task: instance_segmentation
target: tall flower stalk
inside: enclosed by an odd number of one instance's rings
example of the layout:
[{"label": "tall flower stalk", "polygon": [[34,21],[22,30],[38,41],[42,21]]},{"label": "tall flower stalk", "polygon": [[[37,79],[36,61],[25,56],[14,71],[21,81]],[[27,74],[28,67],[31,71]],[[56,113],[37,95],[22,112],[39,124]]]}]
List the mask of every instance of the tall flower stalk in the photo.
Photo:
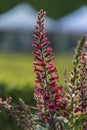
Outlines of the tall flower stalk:
[{"label": "tall flower stalk", "polygon": [[[56,68],[52,63],[55,59],[55,58],[51,56],[53,53],[52,49],[53,48],[49,47],[49,42],[46,36],[46,33],[44,29],[44,17],[46,13],[42,10],[41,9],[38,15],[37,26],[36,24],[34,35],[35,42],[33,42],[34,50],[33,52],[34,56],[34,72],[36,73],[35,88],[34,97],[37,103],[38,113],[39,118],[45,123],[45,127],[47,127],[51,130],[57,130],[57,125],[54,121],[58,115],[60,117],[59,110],[61,114],[66,114],[66,111],[63,110],[65,106],[65,104],[63,96],[62,88],[59,86],[58,85],[59,79],[58,72]],[[64,111],[61,111],[62,110]]]},{"label": "tall flower stalk", "polygon": [[[80,103],[79,104],[79,108],[81,109],[82,113],[87,113],[87,42],[84,43],[83,51],[81,57],[80,63],[79,74],[80,74],[79,79],[79,87],[78,88],[80,93],[79,94]],[[83,129],[87,129],[87,115],[86,118],[84,118],[82,123]]]},{"label": "tall flower stalk", "polygon": [[[8,100],[3,101],[1,97],[0,100],[0,106],[4,108],[6,110],[10,111],[11,115],[16,119],[18,125],[23,126],[21,127],[25,130],[87,130],[87,47],[86,36],[82,37],[82,39],[80,40],[76,50],[73,65],[73,69],[71,72],[67,81],[67,87],[64,92],[62,88],[62,87],[58,85],[59,83],[59,77],[58,72],[56,68],[53,64],[53,61],[56,59],[52,56],[53,52],[51,47],[49,47],[50,42],[48,40],[46,36],[45,26],[44,23],[44,19],[46,12],[42,10],[40,10],[38,14],[37,24],[36,24],[35,28],[34,37],[34,41],[32,44],[34,48],[33,52],[34,56],[34,62],[33,64],[36,75],[34,86],[34,98],[36,101],[36,108],[29,106],[26,105],[22,99],[19,99],[19,105],[10,105],[9,102],[10,104],[12,98],[10,97],[6,99]],[[36,110],[34,114],[33,113],[31,109],[33,109],[32,108]]]},{"label": "tall flower stalk", "polygon": [[[87,110],[84,110],[85,108],[87,109],[87,108],[83,106],[86,105],[87,105],[86,94],[84,93],[87,93],[87,77],[86,79],[87,72],[86,59],[85,57],[87,52],[84,52],[84,49],[86,37],[85,35],[79,42],[76,51],[75,49],[74,63],[73,61],[74,65],[73,63],[74,66],[72,72],[70,74],[68,84],[68,89],[65,94],[66,97],[68,102],[67,107],[67,113],[69,110],[69,114],[68,118],[70,125],[70,129],[74,130],[79,129],[83,130],[82,119],[83,121],[84,113],[85,115]],[[84,101],[85,99],[85,103]]]}]

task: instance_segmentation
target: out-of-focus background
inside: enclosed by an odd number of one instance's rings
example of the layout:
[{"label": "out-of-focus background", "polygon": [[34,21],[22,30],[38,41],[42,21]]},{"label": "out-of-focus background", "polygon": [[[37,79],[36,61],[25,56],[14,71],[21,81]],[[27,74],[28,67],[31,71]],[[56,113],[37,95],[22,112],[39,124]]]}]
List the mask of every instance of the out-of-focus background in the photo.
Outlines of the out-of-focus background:
[{"label": "out-of-focus background", "polygon": [[[46,17],[45,18],[45,27],[47,32],[47,36],[48,38],[51,42],[51,46],[53,49],[55,53],[54,53],[57,60],[55,64],[58,70],[60,78],[60,84],[65,86],[64,82],[64,78],[63,73],[64,73],[64,69],[68,68],[68,72],[72,67],[72,61],[73,57],[72,55],[79,39],[83,35],[87,33],[87,1],[85,0],[78,0],[80,1],[72,0],[66,0],[68,1],[60,0],[53,0],[55,1],[49,0],[1,0],[0,3],[0,97],[5,98],[11,95],[13,99],[13,103],[18,103],[18,99],[19,97],[24,99],[27,104],[34,105],[35,103],[33,99],[33,89],[35,76],[33,72],[33,66],[32,45],[34,28],[36,23],[38,12],[40,9],[44,9],[47,13]],[[16,122],[9,117],[11,116],[6,113],[9,113],[2,110],[2,113],[0,113],[0,130],[22,130],[21,128],[17,127]]]}]

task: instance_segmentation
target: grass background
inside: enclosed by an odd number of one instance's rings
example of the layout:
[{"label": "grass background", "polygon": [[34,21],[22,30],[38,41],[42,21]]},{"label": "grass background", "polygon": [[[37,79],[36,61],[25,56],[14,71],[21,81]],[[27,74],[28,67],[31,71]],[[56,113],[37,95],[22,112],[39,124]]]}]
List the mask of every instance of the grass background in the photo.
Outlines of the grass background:
[{"label": "grass background", "polygon": [[[34,84],[35,74],[33,72],[33,57],[29,52],[28,54],[24,53],[0,53],[0,82],[3,82],[7,84],[17,84],[20,88],[20,86],[24,86],[26,84],[30,84],[30,86]],[[67,69],[68,69],[68,72],[72,67],[72,62],[73,56],[72,56],[69,54],[63,54],[59,55],[57,54],[55,55],[56,61],[54,62],[54,66],[55,64],[57,68],[59,73],[60,79],[61,84],[63,82],[63,78],[64,70]]]}]

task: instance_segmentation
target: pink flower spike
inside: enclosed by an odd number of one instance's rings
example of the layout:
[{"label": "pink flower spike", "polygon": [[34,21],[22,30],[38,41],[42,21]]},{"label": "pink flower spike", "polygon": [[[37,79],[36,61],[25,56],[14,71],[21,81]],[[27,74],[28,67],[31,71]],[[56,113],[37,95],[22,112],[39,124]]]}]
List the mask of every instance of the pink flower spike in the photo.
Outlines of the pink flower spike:
[{"label": "pink flower spike", "polygon": [[[34,99],[35,99],[37,103],[37,107],[38,113],[40,113],[42,116],[42,121],[43,121],[48,118],[51,123],[50,118],[52,116],[55,116],[56,112],[55,114],[55,110],[59,110],[61,105],[60,105],[58,101],[55,100],[55,97],[57,100],[57,98],[62,96],[60,87],[59,89],[57,84],[59,80],[59,78],[58,73],[56,67],[51,63],[56,59],[53,57],[51,57],[51,54],[53,54],[52,48],[50,47],[49,46],[50,42],[48,40],[46,36],[46,31],[44,29],[44,18],[45,12],[42,10],[40,10],[39,14],[38,12],[38,17],[36,25],[34,34],[34,38],[35,42],[33,43],[34,51],[33,50],[34,58],[34,72],[36,72],[35,88],[34,91]],[[51,115],[50,111],[51,112],[55,115],[52,115]]]}]

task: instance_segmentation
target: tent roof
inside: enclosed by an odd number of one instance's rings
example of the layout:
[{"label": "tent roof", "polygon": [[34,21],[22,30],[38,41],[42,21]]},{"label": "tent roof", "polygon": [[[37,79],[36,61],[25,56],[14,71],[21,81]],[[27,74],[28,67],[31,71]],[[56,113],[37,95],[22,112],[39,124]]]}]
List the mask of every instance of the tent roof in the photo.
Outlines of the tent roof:
[{"label": "tent roof", "polygon": [[[19,5],[18,5],[9,11],[5,13],[0,15],[0,30],[6,30],[4,31],[8,30],[6,31],[11,30],[18,30],[16,31],[20,30],[18,31],[23,30],[25,30],[30,31],[28,30],[33,30],[36,23],[37,15],[38,15],[36,10],[29,5],[24,3],[23,3]],[[53,30],[53,26],[54,20],[53,20],[50,18],[46,17],[46,21],[45,24],[48,31],[52,31]]]},{"label": "tent roof", "polygon": [[66,33],[70,34],[71,32],[71,34],[75,33],[78,34],[82,34],[87,33],[87,6],[84,6],[82,7],[68,15],[63,17],[63,18],[60,19],[56,21],[55,30],[62,33]]}]

